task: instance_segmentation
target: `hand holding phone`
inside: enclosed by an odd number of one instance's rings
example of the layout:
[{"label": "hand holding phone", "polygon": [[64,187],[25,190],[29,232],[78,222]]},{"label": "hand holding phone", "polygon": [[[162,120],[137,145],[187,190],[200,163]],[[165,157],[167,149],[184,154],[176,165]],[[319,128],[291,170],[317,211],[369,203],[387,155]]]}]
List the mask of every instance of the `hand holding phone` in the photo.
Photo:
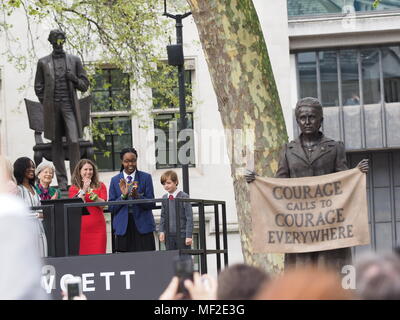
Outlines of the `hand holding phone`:
[{"label": "hand holding phone", "polygon": [[183,293],[184,297],[184,299],[190,299],[190,296],[188,291],[184,285],[185,280],[189,279],[189,280],[193,281],[193,262],[191,257],[189,256],[179,256],[174,259],[174,270],[175,274],[179,279],[178,293]]},{"label": "hand holding phone", "polygon": [[82,295],[82,282],[81,277],[72,277],[66,279],[65,284],[67,292],[67,299],[69,300],[73,300],[75,296],[76,297],[80,298]]}]

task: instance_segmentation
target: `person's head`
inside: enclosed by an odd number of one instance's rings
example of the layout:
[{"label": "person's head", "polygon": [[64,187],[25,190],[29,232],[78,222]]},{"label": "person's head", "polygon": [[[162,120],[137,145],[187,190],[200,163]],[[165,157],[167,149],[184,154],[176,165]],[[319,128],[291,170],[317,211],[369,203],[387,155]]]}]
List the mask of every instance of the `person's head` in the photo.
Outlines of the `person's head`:
[{"label": "person's head", "polygon": [[133,173],[137,168],[137,159],[138,155],[136,150],[133,148],[125,148],[120,151],[121,166],[121,172],[124,171],[129,175]]},{"label": "person's head", "polygon": [[99,187],[100,186],[99,182],[98,171],[96,166],[91,160],[87,159],[81,159],[77,164],[73,172],[72,177],[72,184],[79,188],[83,188],[83,179],[90,179],[91,181],[90,187],[95,189]]},{"label": "person's head", "polygon": [[356,289],[357,293],[361,299],[370,300],[400,300],[400,258],[395,254],[387,254],[385,255],[374,255],[362,258],[356,266]]},{"label": "person's head", "polygon": [[27,157],[20,157],[15,161],[13,166],[14,168],[14,176],[18,185],[23,184],[24,180],[29,182],[29,184],[34,185],[35,181],[35,165],[33,161],[29,158]]},{"label": "person's head", "polygon": [[345,290],[341,284],[341,280],[336,271],[324,269],[313,266],[303,266],[293,269],[285,270],[284,274],[276,278],[260,290],[259,294],[257,295],[256,299],[261,300],[349,300],[353,298],[352,294],[349,290]]},{"label": "person's head", "polygon": [[66,38],[66,37],[65,33],[62,30],[56,29],[52,30],[51,30],[49,35],[48,40],[52,45],[55,52],[59,52],[63,50],[63,46],[65,42]]},{"label": "person's head", "polygon": [[46,186],[50,185],[54,176],[55,170],[55,168],[53,164],[49,162],[41,162],[37,167],[35,172],[39,183],[44,186]]},{"label": "person's head", "polygon": [[266,272],[256,267],[244,264],[235,264],[223,270],[218,276],[217,295],[217,300],[249,300],[253,298],[264,284],[268,283],[270,278]]},{"label": "person's head", "polygon": [[171,170],[169,170],[162,174],[160,181],[164,188],[167,192],[171,193],[175,192],[179,183],[178,177],[175,171]]},{"label": "person's head", "polygon": [[295,110],[296,121],[299,126],[301,132],[308,135],[312,134],[316,134],[319,130],[323,121],[323,113],[322,106],[319,100],[315,98],[309,97],[301,99],[297,102]]}]

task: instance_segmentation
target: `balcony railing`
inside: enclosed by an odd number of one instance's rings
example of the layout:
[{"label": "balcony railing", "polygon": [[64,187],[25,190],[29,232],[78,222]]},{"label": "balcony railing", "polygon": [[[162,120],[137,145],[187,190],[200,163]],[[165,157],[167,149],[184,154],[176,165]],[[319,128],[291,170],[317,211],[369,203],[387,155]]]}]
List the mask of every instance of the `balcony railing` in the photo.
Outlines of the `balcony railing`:
[{"label": "balcony railing", "polygon": [[[228,266],[228,247],[227,230],[226,207],[225,201],[209,200],[205,199],[175,198],[177,229],[177,237],[180,237],[180,215],[179,204],[182,202],[190,202],[193,208],[198,208],[198,212],[193,215],[198,215],[199,227],[199,249],[179,249],[180,254],[200,255],[200,263],[201,273],[207,273],[208,268],[207,259],[209,254],[216,254],[217,271],[221,271],[221,255],[223,255],[224,261],[224,265]],[[145,204],[154,203],[153,209],[160,209],[162,206],[156,204],[168,201],[168,199],[140,199],[136,200],[110,201],[105,202],[77,203],[63,204],[64,229],[65,249],[65,256],[68,256],[69,249],[68,226],[68,210],[74,208],[83,208],[95,206],[105,207],[105,211],[107,206],[124,205]],[[205,208],[211,206],[215,227],[215,248],[210,249],[207,247],[206,234],[206,227]],[[50,215],[55,214],[54,205],[49,204],[44,206],[31,207],[31,210],[40,210],[47,209]],[[55,226],[51,225],[47,231],[48,241],[55,241]],[[114,234],[112,230],[112,252],[115,253],[114,238]],[[112,213],[111,221],[115,218]],[[164,207],[168,210],[168,204]],[[221,236],[222,238],[222,249],[221,246]],[[54,218],[49,220],[54,222]]]}]

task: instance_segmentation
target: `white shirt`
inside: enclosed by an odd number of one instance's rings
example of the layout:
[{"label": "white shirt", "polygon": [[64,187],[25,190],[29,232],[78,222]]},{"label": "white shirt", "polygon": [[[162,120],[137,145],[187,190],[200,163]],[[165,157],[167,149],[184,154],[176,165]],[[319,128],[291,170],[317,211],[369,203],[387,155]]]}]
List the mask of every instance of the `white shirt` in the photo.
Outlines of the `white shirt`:
[{"label": "white shirt", "polygon": [[127,177],[130,176],[132,177],[132,181],[133,181],[135,180],[136,170],[131,174],[129,175],[123,170],[124,179],[127,181]]},{"label": "white shirt", "polygon": [[32,188],[34,192],[33,196],[32,194],[26,187],[21,184],[17,186],[19,190],[19,194],[20,196],[24,201],[28,207],[41,206],[41,203],[39,195],[37,193],[35,188],[33,186]]},{"label": "white shirt", "polygon": [[177,189],[176,189],[174,193],[168,193],[168,196],[173,195],[174,199],[175,199],[177,195],[180,191]]}]

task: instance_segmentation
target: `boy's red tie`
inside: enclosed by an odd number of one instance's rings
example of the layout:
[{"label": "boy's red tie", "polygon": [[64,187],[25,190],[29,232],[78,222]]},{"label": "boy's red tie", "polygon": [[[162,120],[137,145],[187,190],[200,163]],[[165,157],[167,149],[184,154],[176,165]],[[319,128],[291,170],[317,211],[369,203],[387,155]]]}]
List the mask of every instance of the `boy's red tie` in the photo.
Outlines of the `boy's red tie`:
[{"label": "boy's red tie", "polygon": [[174,198],[174,196],[173,195],[169,195],[169,200],[173,200]]}]

